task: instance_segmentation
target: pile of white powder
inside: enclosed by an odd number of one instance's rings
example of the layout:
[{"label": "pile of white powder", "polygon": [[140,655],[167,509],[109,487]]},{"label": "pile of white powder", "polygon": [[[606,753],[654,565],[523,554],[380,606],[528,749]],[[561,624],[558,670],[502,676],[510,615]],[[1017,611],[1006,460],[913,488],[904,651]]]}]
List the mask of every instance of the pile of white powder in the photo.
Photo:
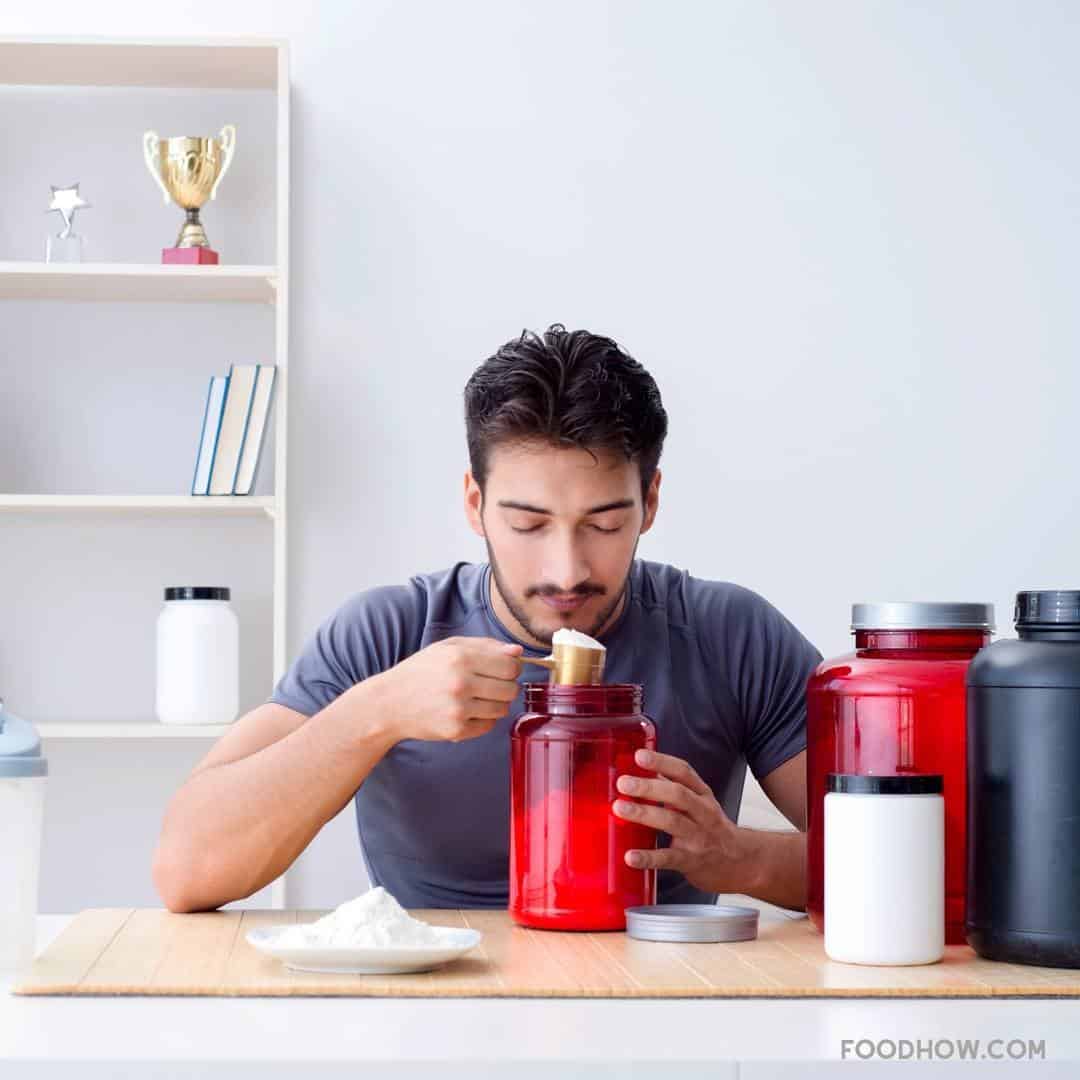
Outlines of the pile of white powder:
[{"label": "pile of white powder", "polygon": [[552,640],[552,645],[565,645],[576,646],[595,650],[606,651],[606,647],[595,639],[577,630],[568,628],[560,628],[553,633]]},{"label": "pile of white powder", "polygon": [[283,930],[277,940],[278,944],[292,948],[315,947],[432,946],[446,943],[439,929],[412,917],[384,887],[375,887],[311,924],[290,926]]}]

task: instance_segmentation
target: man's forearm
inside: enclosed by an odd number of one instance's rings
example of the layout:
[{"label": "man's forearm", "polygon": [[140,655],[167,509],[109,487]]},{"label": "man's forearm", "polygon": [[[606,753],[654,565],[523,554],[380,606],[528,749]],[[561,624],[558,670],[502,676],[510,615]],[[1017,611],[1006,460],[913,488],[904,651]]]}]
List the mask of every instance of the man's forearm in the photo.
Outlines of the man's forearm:
[{"label": "man's forearm", "polygon": [[793,910],[806,910],[806,834],[798,831],[774,831],[739,828],[740,838],[745,845],[746,854],[743,863],[747,873],[746,883],[740,891],[773,904]]},{"label": "man's forearm", "polygon": [[167,810],[154,867],[155,883],[169,907],[175,910],[206,910],[249,895],[278,877],[306,847],[321,827],[343,808],[372,769],[396,741],[386,724],[377,676],[355,686],[288,735],[242,759],[206,768],[193,775],[175,795]]}]

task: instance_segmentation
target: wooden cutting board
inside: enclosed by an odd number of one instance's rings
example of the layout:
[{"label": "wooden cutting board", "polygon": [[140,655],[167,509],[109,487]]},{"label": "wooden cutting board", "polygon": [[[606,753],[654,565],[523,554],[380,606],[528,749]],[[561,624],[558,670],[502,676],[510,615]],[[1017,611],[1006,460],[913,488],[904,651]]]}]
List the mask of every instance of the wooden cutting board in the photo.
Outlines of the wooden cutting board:
[{"label": "wooden cutting board", "polygon": [[415,911],[416,916],[438,925],[475,927],[485,934],[481,945],[469,955],[436,972],[407,975],[322,975],[292,972],[247,944],[244,935],[251,927],[313,921],[324,912],[228,911],[180,915],[157,909],[95,909],[82,912],[36,961],[34,967],[14,992],[25,995],[120,995],[637,998],[642,997],[1080,997],[1080,971],[1005,964],[982,960],[968,946],[950,946],[942,963],[915,967],[869,967],[836,963],[825,958],[822,938],[805,919],[761,919],[758,940],[739,943],[681,944],[636,941],[623,933],[562,933],[519,928],[503,910]]}]

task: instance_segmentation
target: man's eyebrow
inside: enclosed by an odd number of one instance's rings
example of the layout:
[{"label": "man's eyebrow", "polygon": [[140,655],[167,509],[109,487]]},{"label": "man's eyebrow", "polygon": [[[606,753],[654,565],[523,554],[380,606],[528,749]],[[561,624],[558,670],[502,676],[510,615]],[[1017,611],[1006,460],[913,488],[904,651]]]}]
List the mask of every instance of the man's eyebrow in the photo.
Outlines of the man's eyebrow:
[{"label": "man's eyebrow", "polygon": [[[537,507],[530,504],[512,500],[498,500],[497,505],[502,508],[516,510],[548,516],[552,514],[551,510]],[[619,509],[631,508],[635,505],[635,501],[629,497],[592,508],[586,511],[586,515],[598,514]]]},{"label": "man's eyebrow", "polygon": [[609,503],[594,507],[586,511],[587,515],[598,514],[614,510],[629,508],[635,507],[635,501],[631,498],[623,498],[625,499],[616,500]]},{"label": "man's eyebrow", "polygon": [[497,505],[502,508],[517,510],[544,515],[551,515],[552,511],[537,507],[530,504],[512,500],[499,500]]}]

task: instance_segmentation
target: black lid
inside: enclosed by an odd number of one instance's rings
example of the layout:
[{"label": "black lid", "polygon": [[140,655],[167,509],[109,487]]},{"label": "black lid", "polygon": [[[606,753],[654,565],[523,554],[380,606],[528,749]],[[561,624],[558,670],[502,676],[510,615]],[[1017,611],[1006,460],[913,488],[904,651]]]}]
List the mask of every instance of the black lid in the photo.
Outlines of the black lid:
[{"label": "black lid", "polygon": [[1080,626],[1080,590],[1034,590],[1018,592],[1014,612],[1014,620],[1017,628],[1028,627],[1069,627]]},{"label": "black lid", "polygon": [[832,792],[854,794],[907,795],[943,794],[943,774],[864,775],[837,773],[828,773],[827,777],[826,792]]},{"label": "black lid", "polygon": [[166,587],[164,593],[165,601],[180,600],[217,600],[230,601],[230,589],[226,587],[184,586],[182,587]]}]

